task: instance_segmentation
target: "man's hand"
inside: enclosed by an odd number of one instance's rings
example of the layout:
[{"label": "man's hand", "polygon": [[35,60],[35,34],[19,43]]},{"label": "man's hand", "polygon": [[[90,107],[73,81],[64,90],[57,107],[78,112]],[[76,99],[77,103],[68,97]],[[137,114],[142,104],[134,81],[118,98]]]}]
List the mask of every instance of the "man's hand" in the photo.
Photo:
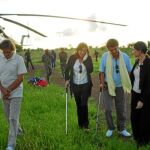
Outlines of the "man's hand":
[{"label": "man's hand", "polygon": [[3,100],[8,100],[10,95],[10,93],[6,94],[8,95],[3,95]]},{"label": "man's hand", "polygon": [[7,100],[9,98],[11,91],[9,88],[5,88],[1,86],[1,88],[0,89],[3,96],[3,100]]},{"label": "man's hand", "polygon": [[3,100],[7,100],[9,98],[11,91],[6,89],[5,88],[5,92],[3,94]]},{"label": "man's hand", "polygon": [[143,106],[143,102],[139,101],[137,103],[136,109],[141,109]]},{"label": "man's hand", "polygon": [[3,95],[8,95],[6,94],[10,93],[7,89],[3,87],[2,89],[1,87],[1,91]]},{"label": "man's hand", "polygon": [[104,72],[100,72],[99,77],[99,84],[100,90],[101,92],[104,88],[104,81],[105,77]]},{"label": "man's hand", "polygon": [[102,91],[104,87],[104,84],[101,83],[99,86],[100,87],[100,91]]}]

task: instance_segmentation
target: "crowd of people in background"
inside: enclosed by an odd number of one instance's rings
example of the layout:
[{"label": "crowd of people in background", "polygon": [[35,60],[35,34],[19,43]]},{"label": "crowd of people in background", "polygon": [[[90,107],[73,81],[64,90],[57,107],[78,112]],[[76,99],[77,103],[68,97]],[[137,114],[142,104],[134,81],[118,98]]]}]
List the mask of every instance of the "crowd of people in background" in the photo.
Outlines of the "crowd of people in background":
[{"label": "crowd of people in background", "polygon": [[[150,144],[150,117],[147,116],[150,114],[150,61],[148,48],[144,42],[140,41],[136,42],[133,46],[132,52],[136,60],[132,67],[132,65],[128,55],[120,50],[118,40],[114,39],[109,39],[106,43],[106,51],[98,61],[99,53],[95,50],[94,54],[95,58],[95,61],[99,63],[99,86],[101,94],[107,127],[106,136],[108,138],[112,137],[117,125],[118,134],[124,137],[129,137],[133,136],[133,138],[136,142],[138,147],[145,145]],[[32,62],[30,51],[29,49],[24,53],[24,58],[15,53],[16,48],[14,43],[11,40],[7,39],[0,43],[0,48],[2,51],[0,54],[0,90],[2,94],[2,98],[4,107],[4,112],[9,125],[8,143],[6,150],[15,150],[17,135],[21,133],[22,130],[19,122],[19,118],[23,89],[23,78],[29,69],[29,63],[34,71],[35,68]],[[77,114],[77,120],[79,128],[89,132],[89,123],[88,100],[91,95],[92,87],[93,85],[91,75],[93,71],[93,63],[92,58],[89,53],[89,46],[85,43],[79,43],[75,50],[75,53],[68,58],[68,54],[66,53],[64,48],[61,48],[58,55],[62,76],[65,81],[65,88],[69,88],[75,99]],[[45,69],[46,79],[48,83],[50,83],[51,75],[53,74],[53,70],[56,66],[56,51],[45,49],[41,59]],[[131,93],[131,124],[132,134],[126,130],[126,103],[125,94],[127,93]],[[113,103],[115,104],[116,114],[116,126],[112,116],[112,110]]]}]

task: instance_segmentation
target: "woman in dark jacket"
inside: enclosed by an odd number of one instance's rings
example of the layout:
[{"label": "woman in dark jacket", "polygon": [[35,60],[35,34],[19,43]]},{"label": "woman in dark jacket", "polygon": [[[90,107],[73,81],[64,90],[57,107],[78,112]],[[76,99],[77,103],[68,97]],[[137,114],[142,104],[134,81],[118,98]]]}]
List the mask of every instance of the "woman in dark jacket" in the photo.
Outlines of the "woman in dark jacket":
[{"label": "woman in dark jacket", "polygon": [[71,56],[70,57],[67,63],[65,71],[65,76],[66,86],[67,88],[70,83],[70,88],[74,95],[76,103],[77,108],[78,122],[79,128],[88,129],[89,122],[88,117],[88,98],[91,94],[92,84],[91,75],[90,75],[93,71],[93,65],[91,57],[89,55],[89,49],[86,43],[81,43],[77,46],[76,51],[76,53]]},{"label": "woman in dark jacket", "polygon": [[146,54],[147,50],[146,44],[143,42],[139,41],[134,44],[133,54],[137,59],[134,65],[130,75],[131,79],[132,87],[131,109],[131,124],[133,133],[133,137],[139,147],[140,146],[150,143],[150,116],[149,118],[150,112],[150,60],[147,56]]}]

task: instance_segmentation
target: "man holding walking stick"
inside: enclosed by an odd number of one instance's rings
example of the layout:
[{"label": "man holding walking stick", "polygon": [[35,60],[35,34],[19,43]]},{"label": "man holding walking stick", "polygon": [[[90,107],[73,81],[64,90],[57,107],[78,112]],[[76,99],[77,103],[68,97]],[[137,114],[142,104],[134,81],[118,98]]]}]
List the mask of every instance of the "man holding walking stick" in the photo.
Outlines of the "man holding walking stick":
[{"label": "man holding walking stick", "polygon": [[119,45],[117,40],[115,39],[109,39],[107,42],[106,46],[108,50],[108,52],[104,53],[102,56],[100,64],[100,70],[99,68],[100,74],[100,87],[103,91],[102,95],[103,99],[103,103],[105,111],[105,115],[108,129],[106,133],[106,137],[111,137],[115,128],[113,121],[112,114],[112,109],[113,99],[115,103],[115,104],[117,119],[117,127],[119,135],[126,137],[130,137],[131,135],[130,133],[126,131],[125,126],[126,117],[125,100],[124,96],[125,92],[129,92],[130,94],[131,88],[131,84],[129,76],[129,74],[132,68],[128,55],[120,51],[118,47]]}]

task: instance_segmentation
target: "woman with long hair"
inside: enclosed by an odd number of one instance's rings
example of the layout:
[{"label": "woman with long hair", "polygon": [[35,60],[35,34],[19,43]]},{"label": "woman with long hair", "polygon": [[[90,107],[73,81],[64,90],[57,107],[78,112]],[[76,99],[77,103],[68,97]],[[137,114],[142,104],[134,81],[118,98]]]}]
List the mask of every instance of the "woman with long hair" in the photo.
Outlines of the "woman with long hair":
[{"label": "woman with long hair", "polygon": [[76,53],[71,56],[70,57],[67,63],[65,73],[65,78],[66,84],[65,82],[66,88],[67,88],[70,83],[70,88],[74,95],[77,108],[78,124],[80,129],[87,129],[89,128],[88,109],[88,99],[91,94],[92,85],[91,74],[93,71],[93,65],[91,57],[89,55],[89,49],[86,43],[81,43],[77,46],[76,51]]}]

